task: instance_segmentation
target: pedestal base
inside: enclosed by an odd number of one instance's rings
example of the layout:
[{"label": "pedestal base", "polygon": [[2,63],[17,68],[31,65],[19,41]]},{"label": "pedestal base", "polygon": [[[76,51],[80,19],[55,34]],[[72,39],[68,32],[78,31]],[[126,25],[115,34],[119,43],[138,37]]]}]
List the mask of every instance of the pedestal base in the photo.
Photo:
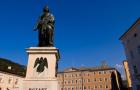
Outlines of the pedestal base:
[{"label": "pedestal base", "polygon": [[57,78],[56,77],[57,67],[57,63],[60,56],[59,55],[59,50],[54,47],[32,47],[28,49],[27,48],[27,52],[29,56],[28,57],[28,63],[26,77],[23,83],[23,89],[21,90],[57,90],[59,89],[58,84]]}]

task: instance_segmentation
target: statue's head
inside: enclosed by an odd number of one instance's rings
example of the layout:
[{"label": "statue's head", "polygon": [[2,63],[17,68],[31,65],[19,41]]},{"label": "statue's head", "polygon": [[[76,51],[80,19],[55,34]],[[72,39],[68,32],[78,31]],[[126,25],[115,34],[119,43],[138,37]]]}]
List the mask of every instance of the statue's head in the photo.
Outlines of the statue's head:
[{"label": "statue's head", "polygon": [[45,12],[49,12],[49,10],[48,6],[45,6],[43,10]]}]

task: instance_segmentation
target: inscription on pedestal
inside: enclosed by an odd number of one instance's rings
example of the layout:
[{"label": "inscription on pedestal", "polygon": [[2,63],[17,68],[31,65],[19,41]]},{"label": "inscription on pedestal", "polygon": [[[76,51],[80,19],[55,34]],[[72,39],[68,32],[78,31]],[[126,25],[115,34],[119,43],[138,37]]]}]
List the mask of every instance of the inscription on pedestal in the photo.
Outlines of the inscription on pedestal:
[{"label": "inscription on pedestal", "polygon": [[47,88],[29,88],[29,90],[47,90]]}]

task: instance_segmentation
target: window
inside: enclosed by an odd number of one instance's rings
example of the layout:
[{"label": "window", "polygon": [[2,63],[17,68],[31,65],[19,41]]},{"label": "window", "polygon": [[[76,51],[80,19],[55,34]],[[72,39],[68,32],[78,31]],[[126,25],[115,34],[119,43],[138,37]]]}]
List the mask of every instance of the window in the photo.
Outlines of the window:
[{"label": "window", "polygon": [[70,73],[68,76],[69,77],[71,77]]},{"label": "window", "polygon": [[140,54],[140,44],[137,48],[138,53]]},{"label": "window", "polygon": [[75,80],[75,84],[76,83],[79,81]]},{"label": "window", "polygon": [[12,80],[13,79],[9,78],[8,83],[10,84]]},{"label": "window", "polygon": [[102,88],[102,85],[100,85],[100,88]]},{"label": "window", "polygon": [[72,83],[74,83],[74,80],[72,80]]},{"label": "window", "polygon": [[70,81],[68,81],[68,84],[70,84]]},{"label": "window", "polygon": [[138,72],[136,65],[133,66],[134,72],[136,75]]},{"label": "window", "polygon": [[107,78],[105,78],[105,81],[107,81]]},{"label": "window", "polygon": [[76,90],[78,90],[78,87],[76,87]]},{"label": "window", "polygon": [[71,89],[74,90],[74,88]]},{"label": "window", "polygon": [[90,79],[88,79],[88,82],[90,82]]},{"label": "window", "polygon": [[0,84],[2,82],[2,78],[0,78]]},{"label": "window", "polygon": [[90,86],[88,86],[88,89],[90,90]]},{"label": "window", "polygon": [[132,58],[133,60],[134,56],[133,51],[130,51],[131,60]]},{"label": "window", "polygon": [[137,33],[136,34],[135,32],[134,37],[137,37]]},{"label": "window", "polygon": [[108,88],[108,85],[106,85],[106,88]]},{"label": "window", "polygon": [[94,81],[96,81],[96,78],[94,78]]},{"label": "window", "polygon": [[85,82],[86,82],[86,79],[82,80]]},{"label": "window", "polygon": [[79,79],[79,83],[83,82],[82,81],[82,79]]},{"label": "window", "polygon": [[84,90],[86,90],[86,86],[84,86]]},{"label": "window", "polygon": [[98,79],[101,81],[102,81],[102,78]]},{"label": "window", "polygon": [[15,83],[17,86],[18,83],[18,79],[16,79]]},{"label": "window", "polygon": [[72,76],[73,77],[74,77],[73,73]]},{"label": "window", "polygon": [[10,66],[8,66],[8,69],[11,70],[13,68]]},{"label": "window", "polygon": [[65,83],[66,85],[66,80]]}]

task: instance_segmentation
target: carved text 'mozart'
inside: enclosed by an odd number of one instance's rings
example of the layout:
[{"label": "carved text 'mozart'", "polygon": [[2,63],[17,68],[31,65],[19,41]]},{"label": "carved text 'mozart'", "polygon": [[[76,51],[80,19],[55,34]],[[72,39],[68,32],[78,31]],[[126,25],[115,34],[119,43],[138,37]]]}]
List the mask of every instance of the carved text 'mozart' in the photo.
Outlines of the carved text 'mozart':
[{"label": "carved text 'mozart'", "polygon": [[29,90],[47,90],[47,88],[29,88]]}]

